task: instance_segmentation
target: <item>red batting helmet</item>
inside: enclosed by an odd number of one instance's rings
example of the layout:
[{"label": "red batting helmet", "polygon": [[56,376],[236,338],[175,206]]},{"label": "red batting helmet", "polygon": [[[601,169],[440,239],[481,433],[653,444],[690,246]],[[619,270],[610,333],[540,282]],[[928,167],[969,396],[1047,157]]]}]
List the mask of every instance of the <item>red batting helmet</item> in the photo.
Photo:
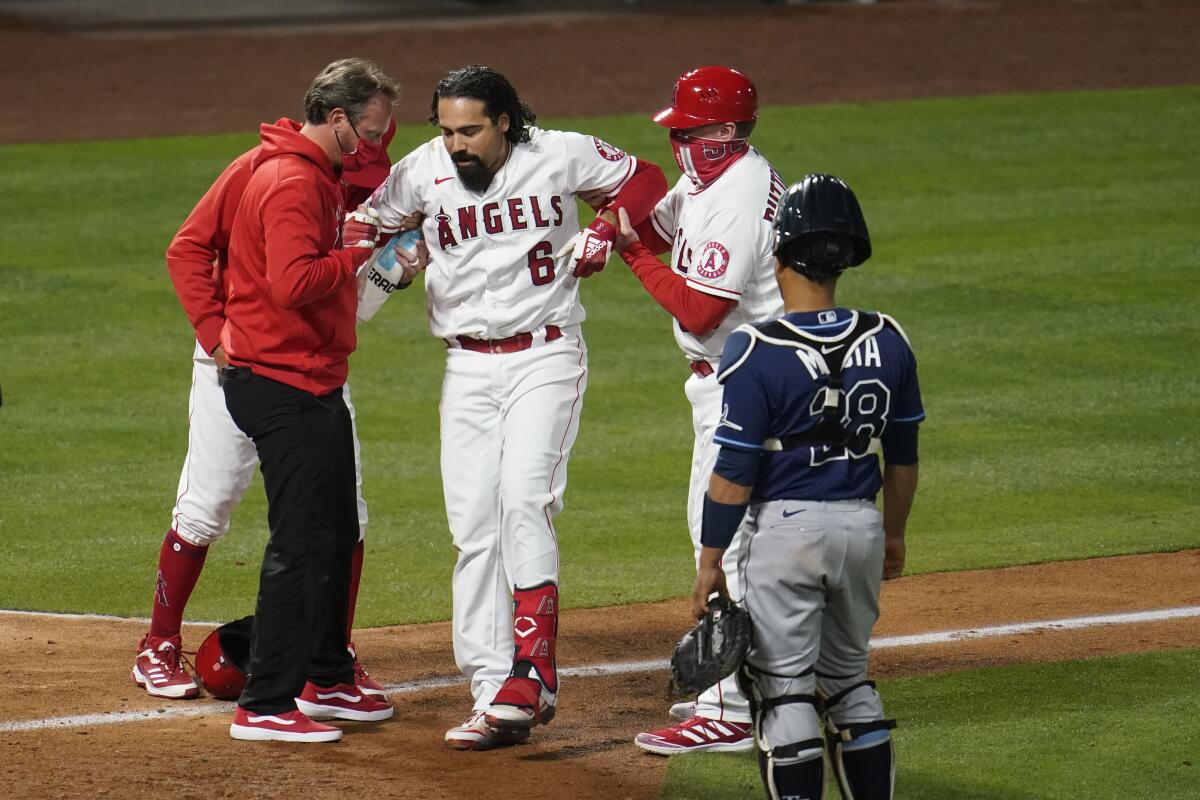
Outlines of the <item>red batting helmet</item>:
[{"label": "red batting helmet", "polygon": [[245,685],[248,670],[253,616],[247,617],[222,625],[210,633],[201,644],[196,654],[194,666],[204,688],[214,697],[229,700],[237,699]]},{"label": "red batting helmet", "polygon": [[746,75],[730,67],[718,66],[707,66],[694,69],[681,76],[675,83],[671,106],[654,115],[653,120],[664,127],[677,129],[697,127],[717,123],[750,121],[757,118],[758,98],[754,84]]}]

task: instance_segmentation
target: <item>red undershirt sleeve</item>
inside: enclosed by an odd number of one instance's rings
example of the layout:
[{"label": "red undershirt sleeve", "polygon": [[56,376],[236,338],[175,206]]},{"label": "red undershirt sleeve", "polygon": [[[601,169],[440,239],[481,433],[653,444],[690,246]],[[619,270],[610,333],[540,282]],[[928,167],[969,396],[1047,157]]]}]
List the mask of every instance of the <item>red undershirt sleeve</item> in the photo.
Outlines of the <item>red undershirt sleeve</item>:
[{"label": "red undershirt sleeve", "polygon": [[619,208],[624,208],[632,224],[636,225],[647,219],[659,201],[667,192],[667,184],[665,176],[660,167],[652,162],[638,159],[634,172],[618,193],[611,198],[604,208],[616,215]]},{"label": "red undershirt sleeve", "polygon": [[661,262],[649,248],[638,242],[621,252],[621,256],[631,270],[654,299],[675,318],[684,329],[694,334],[704,334],[716,329],[737,304],[735,300],[715,296],[690,288],[683,277]]}]

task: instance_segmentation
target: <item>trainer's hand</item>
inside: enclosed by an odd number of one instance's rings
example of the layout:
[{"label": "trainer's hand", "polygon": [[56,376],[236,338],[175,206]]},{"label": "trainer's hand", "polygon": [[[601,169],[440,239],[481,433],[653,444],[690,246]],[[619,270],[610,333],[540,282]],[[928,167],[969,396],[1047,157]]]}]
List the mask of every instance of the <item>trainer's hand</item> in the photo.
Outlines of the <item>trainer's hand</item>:
[{"label": "trainer's hand", "polygon": [[726,578],[721,562],[724,552],[713,548],[703,547],[692,597],[692,610],[694,618],[701,619],[708,611],[708,604],[709,598],[714,592],[723,597],[729,598]]},{"label": "trainer's hand", "polygon": [[348,214],[345,219],[342,229],[342,247],[346,249],[353,248],[362,248],[366,250],[369,258],[370,251],[374,249],[380,240],[380,219],[377,211],[363,204],[355,211]]},{"label": "trainer's hand", "polygon": [[218,344],[211,353],[218,369],[223,369],[230,365],[222,344]]},{"label": "trainer's hand", "polygon": [[906,551],[905,540],[902,536],[885,535],[885,554],[883,570],[883,580],[891,580],[902,576],[904,567]]},{"label": "trainer's hand", "polygon": [[630,223],[628,216],[624,208],[620,208],[618,211],[619,233],[614,242],[614,247],[618,252],[622,252],[635,243],[639,242],[640,238]]},{"label": "trainer's hand", "polygon": [[603,269],[606,263],[617,233],[616,226],[599,215],[588,227],[583,230],[558,252],[557,257],[561,257],[571,251],[572,274],[578,278],[585,278]]}]

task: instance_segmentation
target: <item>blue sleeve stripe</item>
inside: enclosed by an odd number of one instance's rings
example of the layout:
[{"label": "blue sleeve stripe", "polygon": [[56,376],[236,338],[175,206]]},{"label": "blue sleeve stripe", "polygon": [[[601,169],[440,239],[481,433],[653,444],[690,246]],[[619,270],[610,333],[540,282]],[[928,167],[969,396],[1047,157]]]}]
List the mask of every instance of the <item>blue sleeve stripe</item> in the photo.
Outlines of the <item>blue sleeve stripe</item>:
[{"label": "blue sleeve stripe", "polygon": [[924,420],[926,416],[924,412],[923,412],[918,415],[910,417],[896,418],[892,421],[900,423],[914,422]]},{"label": "blue sleeve stripe", "polygon": [[719,444],[745,450],[756,451],[763,449],[761,445],[756,445],[719,436],[714,436],[714,441]]}]

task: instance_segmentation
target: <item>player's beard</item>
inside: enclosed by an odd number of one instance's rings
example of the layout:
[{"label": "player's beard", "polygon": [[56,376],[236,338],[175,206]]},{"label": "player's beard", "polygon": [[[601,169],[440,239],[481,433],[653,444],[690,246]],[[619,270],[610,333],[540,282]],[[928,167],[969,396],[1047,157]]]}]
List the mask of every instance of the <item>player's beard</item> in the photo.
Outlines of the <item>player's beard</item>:
[{"label": "player's beard", "polygon": [[477,156],[466,154],[452,156],[452,160],[461,182],[467,189],[479,193],[486,191],[489,187],[494,176],[494,172],[485,167]]}]

